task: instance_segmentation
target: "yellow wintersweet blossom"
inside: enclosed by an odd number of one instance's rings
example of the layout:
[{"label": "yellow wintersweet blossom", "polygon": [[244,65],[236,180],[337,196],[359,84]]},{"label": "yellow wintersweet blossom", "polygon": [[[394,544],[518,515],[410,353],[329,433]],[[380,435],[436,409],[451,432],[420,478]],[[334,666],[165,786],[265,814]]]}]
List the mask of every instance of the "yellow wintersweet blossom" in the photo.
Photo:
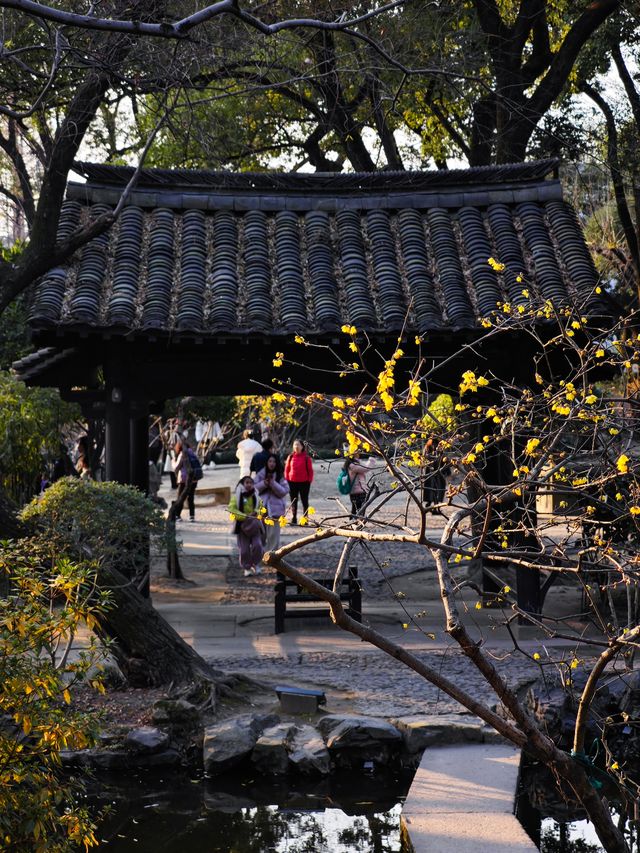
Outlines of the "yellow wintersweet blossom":
[{"label": "yellow wintersweet blossom", "polygon": [[283,363],[284,355],[282,352],[277,352],[275,357],[272,362],[274,367],[281,367]]},{"label": "yellow wintersweet blossom", "polygon": [[272,399],[276,402],[285,402],[287,398],[286,395],[280,392],[276,392],[272,395]]},{"label": "yellow wintersweet blossom", "polygon": [[476,392],[479,387],[485,387],[489,385],[489,381],[483,376],[477,377],[473,371],[467,370],[462,374],[462,378],[459,387],[460,393],[461,395],[468,391]]},{"label": "yellow wintersweet blossom", "polygon": [[477,453],[483,452],[485,448],[484,444],[482,442],[478,442],[475,446],[474,448],[474,452]]},{"label": "yellow wintersweet blossom", "polygon": [[620,473],[628,473],[628,464],[630,460],[628,456],[624,454],[621,454],[616,463],[617,468]]},{"label": "yellow wintersweet blossom", "polygon": [[610,769],[616,771],[614,770],[619,770],[619,763],[616,761],[614,761],[611,765]]},{"label": "yellow wintersweet blossom", "polygon": [[465,464],[470,464],[476,461],[477,458],[475,453],[469,452],[471,453],[467,453],[465,457],[463,457],[461,461]]},{"label": "yellow wintersweet blossom", "polygon": [[421,394],[419,381],[415,380],[409,380],[409,385],[407,399],[407,404],[413,406],[419,403],[420,394]]},{"label": "yellow wintersweet blossom", "polygon": [[603,358],[605,354],[605,353],[604,349],[600,348],[596,350],[595,355],[598,358]]},{"label": "yellow wintersweet blossom", "polygon": [[592,393],[585,397],[585,403],[589,405],[592,405],[597,402],[597,396]]},{"label": "yellow wintersweet blossom", "polygon": [[533,655],[533,659],[537,661],[538,660],[540,660],[540,656],[541,657],[539,653],[535,652]]},{"label": "yellow wintersweet blossom", "polygon": [[360,368],[360,367],[359,363],[355,362],[354,361],[351,365],[351,367],[355,370],[359,370]]},{"label": "yellow wintersweet blossom", "polygon": [[610,435],[611,434],[613,436],[617,435],[619,432],[619,430],[618,429],[614,427],[610,427],[608,431]]},{"label": "yellow wintersweet blossom", "polygon": [[480,610],[482,609],[482,603],[481,601],[477,601],[475,605],[475,609]]},{"label": "yellow wintersweet blossom", "polygon": [[633,517],[634,516],[640,515],[640,507],[635,505],[629,508],[630,513]]},{"label": "yellow wintersweet blossom", "polygon": [[358,351],[358,347],[356,343],[352,341],[349,344],[349,348],[352,352],[356,352]]},{"label": "yellow wintersweet blossom", "polygon": [[502,272],[505,268],[505,264],[501,263],[492,257],[488,257],[487,261],[494,271],[498,272]]},{"label": "yellow wintersweet blossom", "polygon": [[284,516],[280,516],[278,520],[279,526],[282,528],[286,526],[288,522],[287,523],[287,518]]},{"label": "yellow wintersweet blossom", "polygon": [[577,668],[579,664],[579,660],[577,658],[573,658],[571,661],[570,665],[571,669],[575,669]]},{"label": "yellow wintersweet blossom", "polygon": [[306,516],[302,516],[299,523],[301,527],[302,526],[306,526],[308,524],[308,520]]},{"label": "yellow wintersweet blossom", "polygon": [[396,350],[393,354],[392,359],[395,360],[401,359],[404,354],[404,351],[400,349],[396,349]]},{"label": "yellow wintersweet blossom", "polygon": [[296,334],[294,339],[297,344],[302,344],[306,345],[307,343],[304,337],[298,334]]},{"label": "yellow wintersweet blossom", "polygon": [[314,515],[316,512],[315,508],[311,506],[309,506],[307,510],[307,514],[310,515]]},{"label": "yellow wintersweet blossom", "polygon": [[533,438],[528,441],[526,446],[525,451],[528,455],[532,455],[540,444],[540,440],[536,438]]},{"label": "yellow wintersweet blossom", "polygon": [[265,525],[270,526],[274,526],[275,523],[273,519],[271,518],[265,518],[264,521]]},{"label": "yellow wintersweet blossom", "polygon": [[345,405],[344,401],[339,397],[334,397],[332,400],[332,405],[337,409],[342,409],[346,406]]},{"label": "yellow wintersweet blossom", "polygon": [[355,326],[346,324],[341,327],[341,331],[346,334],[352,335],[356,335],[357,334],[357,330]]},{"label": "yellow wintersweet blossom", "polygon": [[422,338],[416,335],[414,339],[414,341],[416,345],[417,346],[421,345],[422,341]]}]

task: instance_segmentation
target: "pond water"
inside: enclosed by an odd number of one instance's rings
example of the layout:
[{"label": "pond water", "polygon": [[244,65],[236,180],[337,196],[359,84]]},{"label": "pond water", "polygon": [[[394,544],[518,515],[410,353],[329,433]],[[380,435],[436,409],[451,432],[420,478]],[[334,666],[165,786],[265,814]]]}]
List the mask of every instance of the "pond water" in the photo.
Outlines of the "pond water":
[{"label": "pond water", "polygon": [[400,820],[401,805],[414,774],[409,773],[398,776],[373,774],[343,775],[330,780],[292,785],[258,777],[232,778],[209,780],[198,777],[143,774],[129,777],[101,775],[89,791],[90,804],[96,809],[108,806],[110,811],[100,822],[98,837],[101,843],[97,849],[117,853],[305,853],[401,853]]},{"label": "pond water", "polygon": [[[565,790],[564,795],[559,792],[549,771],[540,765],[523,762],[516,808],[516,815],[529,835],[542,853],[606,853],[601,845],[592,823],[584,818],[585,814],[576,801],[572,801],[570,792]],[[640,853],[639,834],[639,822],[626,820],[623,830],[631,853]],[[613,819],[619,826],[619,814],[612,808]],[[615,792],[611,790],[608,795],[612,798]]]}]

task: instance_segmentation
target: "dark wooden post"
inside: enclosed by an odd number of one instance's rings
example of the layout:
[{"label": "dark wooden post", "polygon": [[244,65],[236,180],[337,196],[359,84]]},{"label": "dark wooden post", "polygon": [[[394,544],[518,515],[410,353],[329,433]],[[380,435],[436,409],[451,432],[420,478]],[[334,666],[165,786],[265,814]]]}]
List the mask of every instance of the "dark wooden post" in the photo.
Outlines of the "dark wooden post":
[{"label": "dark wooden post", "polygon": [[122,358],[115,354],[110,356],[105,365],[105,382],[106,390],[105,409],[106,431],[106,479],[125,484],[130,483],[130,401],[128,385]]},{"label": "dark wooden post", "polygon": [[358,577],[358,567],[351,564],[348,568],[348,583],[349,601],[348,614],[356,621],[362,623],[362,591],[361,584]]},{"label": "dark wooden post", "polygon": [[148,405],[146,401],[137,401],[131,405],[130,418],[130,483],[147,495],[149,490],[149,428]]},{"label": "dark wooden post", "polygon": [[[518,606],[527,613],[536,616],[541,614],[542,598],[540,584],[540,572],[527,567],[516,565],[516,597]],[[536,524],[535,495],[529,495],[520,500],[510,514],[510,521],[521,523],[524,529],[515,536],[511,536],[511,545],[515,547],[528,544],[527,538],[533,535],[532,530]],[[493,485],[508,485],[513,480],[511,472],[512,463],[507,453],[496,449],[488,453],[483,473],[486,483]],[[483,571],[483,602],[490,607],[492,601],[496,601],[501,586]],[[483,568],[492,569],[499,574],[501,563],[483,557]],[[519,617],[520,622],[527,623],[526,617]]]},{"label": "dark wooden post", "polygon": [[277,578],[275,586],[275,634],[279,634],[285,632],[286,597],[286,578],[282,573],[277,572]]}]

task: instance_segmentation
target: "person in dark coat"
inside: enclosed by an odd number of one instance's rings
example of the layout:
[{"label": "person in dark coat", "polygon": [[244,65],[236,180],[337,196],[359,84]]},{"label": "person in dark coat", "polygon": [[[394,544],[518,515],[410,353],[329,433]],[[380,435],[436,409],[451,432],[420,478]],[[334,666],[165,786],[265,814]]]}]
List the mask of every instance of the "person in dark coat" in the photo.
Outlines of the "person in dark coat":
[{"label": "person in dark coat", "polygon": [[266,438],[261,442],[262,450],[254,454],[251,461],[250,468],[251,475],[254,476],[265,468],[266,462],[270,455],[275,455],[278,459],[280,467],[282,467],[278,457],[273,450],[273,442],[271,438]]}]

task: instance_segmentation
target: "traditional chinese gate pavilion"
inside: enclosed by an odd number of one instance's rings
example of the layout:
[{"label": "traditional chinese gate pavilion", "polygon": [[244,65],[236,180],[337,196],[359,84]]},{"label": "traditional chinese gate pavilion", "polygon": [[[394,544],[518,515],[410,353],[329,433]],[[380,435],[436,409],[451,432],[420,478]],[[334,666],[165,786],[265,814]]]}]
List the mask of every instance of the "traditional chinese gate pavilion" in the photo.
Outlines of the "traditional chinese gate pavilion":
[{"label": "traditional chinese gate pavilion", "polygon": [[[146,488],[149,402],[179,395],[259,393],[273,378],[272,358],[276,351],[306,363],[307,369],[285,368],[284,374],[306,390],[344,392],[362,389],[365,374],[353,372],[338,383],[335,372],[309,372],[326,367],[326,351],[294,345],[294,335],[344,348],[343,324],[355,325],[385,354],[401,336],[409,359],[417,333],[428,363],[445,365],[438,374],[439,386],[456,388],[462,370],[479,368],[524,385],[531,380],[533,350],[530,338],[511,331],[471,348],[484,334],[480,321],[505,301],[516,307],[526,302],[519,273],[538,296],[562,306],[572,299],[591,306],[598,278],[573,209],[563,200],[555,160],[463,170],[364,174],[239,174],[145,168],[115,226],[83,248],[67,267],[53,269],[37,287],[30,320],[37,351],[14,365],[19,376],[29,384],[59,387],[65,398],[80,401],[86,414],[106,418],[107,477]],[[87,183],[70,183],[59,226],[60,238],[115,206],[132,175],[131,168],[79,163]],[[507,266],[496,272],[486,261],[492,255]]]}]

